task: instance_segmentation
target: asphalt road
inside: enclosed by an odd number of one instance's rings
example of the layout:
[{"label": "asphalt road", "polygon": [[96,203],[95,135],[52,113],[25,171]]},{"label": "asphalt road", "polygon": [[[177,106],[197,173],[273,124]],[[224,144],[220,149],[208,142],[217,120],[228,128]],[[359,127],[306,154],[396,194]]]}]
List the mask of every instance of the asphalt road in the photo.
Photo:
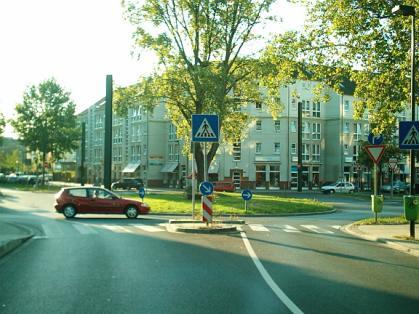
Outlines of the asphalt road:
[{"label": "asphalt road", "polygon": [[[129,220],[121,216],[82,216],[73,220],[67,220],[52,211],[53,196],[49,194],[11,191],[7,191],[7,197],[0,201],[0,220],[24,224],[36,233],[36,237],[17,250],[0,260],[0,313],[278,313],[417,313],[419,306],[419,266],[417,258],[373,243],[355,238],[340,231],[340,227],[355,220],[371,215],[368,201],[341,197],[315,195],[319,199],[336,203],[338,210],[335,214],[294,217],[271,217],[247,218],[242,232],[228,235],[213,235],[170,233],[164,227],[170,217],[148,216],[144,219]],[[393,214],[401,214],[401,204],[394,202],[385,205],[384,211]]]}]

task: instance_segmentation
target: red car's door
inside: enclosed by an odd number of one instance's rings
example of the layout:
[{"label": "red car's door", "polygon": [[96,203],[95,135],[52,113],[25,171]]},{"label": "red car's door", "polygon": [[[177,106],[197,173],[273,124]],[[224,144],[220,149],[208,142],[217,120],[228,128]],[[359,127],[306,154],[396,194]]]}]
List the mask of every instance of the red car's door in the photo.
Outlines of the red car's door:
[{"label": "red car's door", "polygon": [[121,213],[123,208],[119,208],[118,200],[113,199],[114,195],[103,189],[97,188],[96,189],[92,189],[93,195],[92,194],[93,201],[91,204],[91,213]]},{"label": "red car's door", "polygon": [[76,188],[78,189],[73,189],[69,190],[70,203],[71,201],[76,207],[77,212],[82,213],[84,213],[89,212],[91,204],[92,199],[89,195],[88,190],[85,188]]}]

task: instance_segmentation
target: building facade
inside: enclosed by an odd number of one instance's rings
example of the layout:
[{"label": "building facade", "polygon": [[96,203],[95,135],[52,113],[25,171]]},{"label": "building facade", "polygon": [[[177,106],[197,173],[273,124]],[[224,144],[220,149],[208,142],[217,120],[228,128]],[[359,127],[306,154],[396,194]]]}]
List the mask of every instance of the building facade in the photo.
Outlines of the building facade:
[{"label": "building facade", "polygon": [[[331,89],[324,91],[329,96],[326,102],[317,101],[312,89],[318,82],[306,81],[298,81],[279,90],[283,109],[277,119],[273,119],[266,107],[262,104],[250,104],[242,109],[252,118],[245,138],[231,145],[222,143],[208,170],[210,180],[231,180],[237,188],[267,189],[272,190],[297,188],[298,161],[297,156],[297,126],[298,102],[302,102],[302,163],[303,187],[309,189],[318,189],[323,182],[341,180],[367,185],[370,181],[370,170],[359,166],[357,162],[361,141],[366,141],[370,130],[366,114],[362,120],[353,120],[353,86],[343,86],[343,95],[338,94]],[[188,181],[191,171],[191,155],[182,154],[184,142],[177,137],[175,127],[169,120],[163,102],[151,112],[147,112],[141,104],[135,108],[130,108],[126,117],[113,116],[112,145],[112,181],[126,176],[142,178],[148,186],[183,187]],[[88,182],[102,181],[103,171],[104,125],[104,99],[102,99],[78,115],[80,122],[86,122],[86,152],[85,163]],[[401,175],[408,173],[409,169],[404,166]],[[78,156],[78,164],[80,164],[80,153]]]}]

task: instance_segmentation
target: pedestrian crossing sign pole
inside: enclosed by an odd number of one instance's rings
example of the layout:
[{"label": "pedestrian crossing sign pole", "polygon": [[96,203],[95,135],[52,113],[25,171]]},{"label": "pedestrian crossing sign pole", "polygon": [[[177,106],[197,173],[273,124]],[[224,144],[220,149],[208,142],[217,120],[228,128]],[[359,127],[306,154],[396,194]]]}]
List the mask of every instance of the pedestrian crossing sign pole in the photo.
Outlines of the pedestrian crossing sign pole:
[{"label": "pedestrian crossing sign pole", "polygon": [[[192,132],[191,136],[193,144],[193,153],[192,164],[194,164],[195,148],[195,142],[204,142],[204,181],[208,181],[207,166],[207,149],[206,142],[219,142],[219,115],[203,114],[193,114],[192,117],[192,127],[191,125]],[[192,217],[194,211],[195,201],[194,197],[195,178],[193,174],[192,183],[193,190],[192,193]]]}]

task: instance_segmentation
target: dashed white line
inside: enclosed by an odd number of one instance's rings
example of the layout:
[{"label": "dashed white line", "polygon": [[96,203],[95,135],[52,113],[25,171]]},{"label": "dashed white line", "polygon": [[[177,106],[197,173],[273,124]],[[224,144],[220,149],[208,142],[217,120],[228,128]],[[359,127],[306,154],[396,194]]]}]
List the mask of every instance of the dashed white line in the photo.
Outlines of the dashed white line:
[{"label": "dashed white line", "polygon": [[249,224],[248,226],[254,231],[258,231],[269,232],[269,229],[268,229],[262,225],[260,224]]},{"label": "dashed white line", "polygon": [[244,232],[240,232],[242,238],[245,246],[248,252],[248,253],[255,265],[262,277],[271,289],[275,294],[284,304],[292,313],[301,314],[303,313],[279,287],[274,281],[262,264],[253,249],[245,233]]},{"label": "dashed white line", "polygon": [[323,229],[320,228],[314,225],[302,225],[300,226],[316,233],[325,234],[333,234],[334,232]]},{"label": "dashed white line", "polygon": [[73,227],[79,232],[82,234],[97,234],[98,232],[91,227],[83,224],[76,223],[72,223]]},{"label": "dashed white line", "polygon": [[301,231],[294,227],[289,225],[285,225],[285,229],[282,230],[289,233],[300,233]]}]

